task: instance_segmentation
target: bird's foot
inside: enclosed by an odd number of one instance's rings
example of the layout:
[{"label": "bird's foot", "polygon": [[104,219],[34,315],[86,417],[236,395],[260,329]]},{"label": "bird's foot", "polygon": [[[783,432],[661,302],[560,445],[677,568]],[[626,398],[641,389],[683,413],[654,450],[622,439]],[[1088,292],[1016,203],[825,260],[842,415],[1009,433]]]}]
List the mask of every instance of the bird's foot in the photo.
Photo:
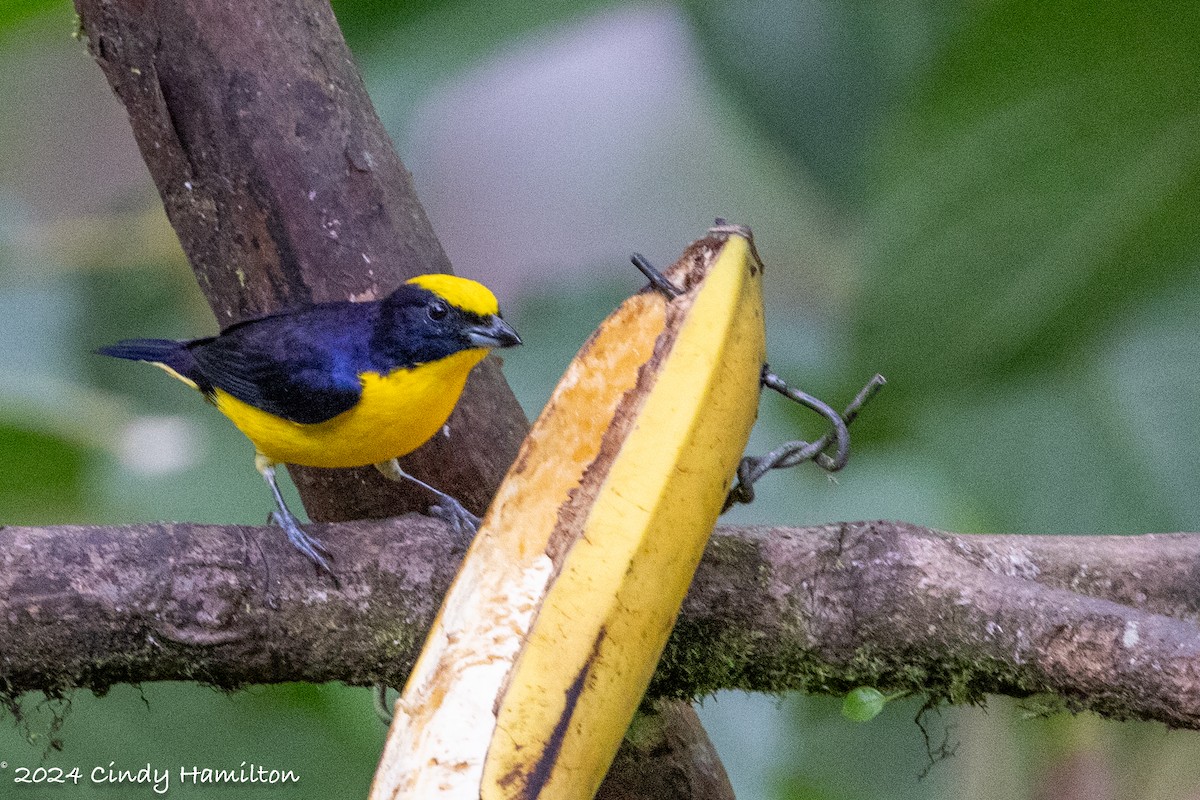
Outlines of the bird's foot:
[{"label": "bird's foot", "polygon": [[407,480],[427,490],[436,496],[437,501],[429,507],[429,516],[447,522],[459,537],[468,539],[476,533],[481,522],[480,518],[470,512],[454,497],[407,473],[401,468],[397,459],[393,458],[388,461],[375,464],[376,468],[387,478],[394,481]]},{"label": "bird's foot", "polygon": [[322,554],[328,555],[329,551],[321,541],[305,533],[296,520],[290,514],[286,515],[277,510],[271,512],[270,517],[271,521],[283,529],[292,545],[325,571],[333,576],[333,572],[326,559]]},{"label": "bird's foot", "polygon": [[429,516],[439,519],[450,525],[457,536],[464,537],[471,537],[476,533],[481,522],[480,518],[471,513],[457,500],[450,496],[439,492],[438,502],[429,507]]}]

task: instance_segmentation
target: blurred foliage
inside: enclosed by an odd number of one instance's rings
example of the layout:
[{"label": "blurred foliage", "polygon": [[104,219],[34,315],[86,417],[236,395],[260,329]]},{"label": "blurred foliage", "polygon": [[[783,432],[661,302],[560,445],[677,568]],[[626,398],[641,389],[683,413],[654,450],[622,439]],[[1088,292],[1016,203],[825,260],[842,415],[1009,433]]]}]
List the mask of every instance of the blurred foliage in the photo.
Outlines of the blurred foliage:
[{"label": "blurred foliage", "polygon": [[[1200,162],[1193,133],[1200,124],[1200,86],[1181,77],[1200,71],[1200,22],[1185,3],[1148,14],[1142,4],[1009,2],[990,6],[953,38],[878,143],[867,210],[865,276],[872,302],[858,306],[855,332],[862,364],[875,364],[909,379],[896,394],[922,403],[913,393],[1003,381],[1020,372],[1064,368],[1127,312],[1131,299],[1171,289],[1195,269],[1200,235]],[[890,406],[903,416],[914,409],[894,402]]]},{"label": "blurred foliage", "polygon": [[0,0],[0,35],[29,19],[34,18],[51,10],[64,8],[61,0]]},{"label": "blurred foliage", "polygon": [[[701,95],[680,93],[693,116],[666,117],[677,127],[655,131],[651,117],[627,116],[608,123],[655,145],[631,155],[632,165],[600,165],[584,174],[543,175],[548,158],[512,167],[545,199],[548,218],[570,205],[559,200],[565,190],[616,197],[622,208],[620,250],[682,246],[675,230],[700,230],[693,208],[753,223],[769,267],[771,365],[789,379],[839,405],[878,369],[890,385],[856,424],[856,454],[836,483],[810,469],[772,475],[759,484],[759,501],[728,516],[731,523],[894,517],[960,531],[1112,533],[1200,529],[1200,18],[1182,0],[1153,5],[1073,0],[884,6],[842,0],[685,1],[673,12],[690,23]],[[162,519],[260,523],[269,508],[246,444],[214,411],[154,370],[108,362],[88,354],[122,335],[187,337],[211,332],[212,324],[100,77],[80,44],[70,41],[71,7],[63,1],[0,3],[0,524]],[[743,798],[1026,797],[1074,753],[1099,753],[1124,797],[1193,797],[1200,785],[1197,737],[1091,719],[1024,720],[1015,703],[998,702],[990,713],[958,709],[927,721],[934,746],[962,742],[957,755],[917,780],[928,761],[922,733],[913,724],[920,698],[897,700],[864,725],[845,721],[838,698],[789,699],[790,727],[771,699],[722,696],[702,711]],[[327,686],[264,687],[228,697],[178,683],[75,699],[49,763],[236,766],[242,760],[300,770],[301,786],[238,797],[362,796],[381,746],[366,691]],[[367,77],[381,115],[408,159],[410,117],[519,52],[519,67],[562,30],[618,9],[649,9],[598,0],[556,4],[337,0],[334,7]],[[506,374],[532,414],[589,330],[640,280],[623,265],[588,257],[552,266],[553,281],[531,272],[511,316],[528,343],[506,358]],[[0,757],[36,767],[63,706],[27,699],[27,718],[0,740]],[[819,422],[774,398],[766,398],[751,449],[817,433]],[[449,241],[457,216],[433,219]],[[24,789],[21,796],[56,798],[61,790]],[[567,219],[570,229],[590,230],[596,219]],[[172,451],[174,461],[147,458],[147,448]]]},{"label": "blurred foliage", "polygon": [[761,134],[775,141],[792,160],[795,169],[821,181],[830,199],[846,210],[863,203],[872,139],[890,108],[914,79],[922,76],[946,35],[966,12],[959,4],[929,1],[901,4],[862,4],[831,0],[796,2],[761,0],[734,4],[699,0],[685,2],[703,44],[700,51],[715,77],[746,112],[754,117]]}]

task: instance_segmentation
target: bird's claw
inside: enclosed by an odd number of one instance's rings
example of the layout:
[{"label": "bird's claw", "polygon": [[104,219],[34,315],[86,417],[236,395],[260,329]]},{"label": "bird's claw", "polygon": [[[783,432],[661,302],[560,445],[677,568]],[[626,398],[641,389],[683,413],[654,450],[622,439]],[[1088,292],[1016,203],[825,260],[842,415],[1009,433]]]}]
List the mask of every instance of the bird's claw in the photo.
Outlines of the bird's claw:
[{"label": "bird's claw", "polygon": [[439,502],[429,508],[430,516],[442,520],[451,526],[455,533],[459,535],[472,536],[476,533],[481,522],[480,518],[471,513],[458,501],[448,496],[444,496]]},{"label": "bird's claw", "polygon": [[271,521],[283,529],[292,545],[320,567],[332,576],[333,572],[323,554],[329,555],[329,551],[320,540],[305,533],[295,520],[289,516],[285,516],[278,511],[272,511],[270,515]]}]

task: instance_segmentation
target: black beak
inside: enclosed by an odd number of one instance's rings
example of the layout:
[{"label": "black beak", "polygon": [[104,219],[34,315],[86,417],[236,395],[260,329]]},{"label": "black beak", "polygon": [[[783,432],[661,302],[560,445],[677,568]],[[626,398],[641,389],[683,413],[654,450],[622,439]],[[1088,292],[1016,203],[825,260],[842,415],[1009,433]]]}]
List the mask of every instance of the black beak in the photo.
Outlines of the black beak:
[{"label": "black beak", "polygon": [[484,323],[467,328],[466,332],[468,340],[476,347],[487,348],[503,348],[521,345],[522,341],[516,331],[499,316],[490,316]]}]

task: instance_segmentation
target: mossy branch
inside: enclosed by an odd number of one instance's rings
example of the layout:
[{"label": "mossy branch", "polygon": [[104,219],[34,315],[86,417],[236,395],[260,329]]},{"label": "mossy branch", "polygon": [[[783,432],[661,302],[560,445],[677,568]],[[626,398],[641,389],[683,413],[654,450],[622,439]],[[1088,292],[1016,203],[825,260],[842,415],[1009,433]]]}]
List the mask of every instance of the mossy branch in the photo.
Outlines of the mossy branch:
[{"label": "mossy branch", "polygon": [[[726,528],[718,531],[707,551],[650,692],[655,697],[695,697],[725,688],[840,693],[859,685],[926,694],[934,702],[975,703],[991,692],[1018,697],[1049,693],[1067,708],[1200,730],[1200,535],[1184,534],[1119,537],[983,536],[947,534],[898,522],[867,522],[804,528]],[[100,693],[117,682],[196,680],[228,689],[254,683],[337,680],[357,685],[402,684],[464,550],[445,527],[422,516],[314,526],[314,533],[330,544],[342,586],[337,590],[270,528],[169,524],[99,527],[6,528],[0,531],[0,685],[10,698],[30,689],[57,692],[80,686]]]}]

